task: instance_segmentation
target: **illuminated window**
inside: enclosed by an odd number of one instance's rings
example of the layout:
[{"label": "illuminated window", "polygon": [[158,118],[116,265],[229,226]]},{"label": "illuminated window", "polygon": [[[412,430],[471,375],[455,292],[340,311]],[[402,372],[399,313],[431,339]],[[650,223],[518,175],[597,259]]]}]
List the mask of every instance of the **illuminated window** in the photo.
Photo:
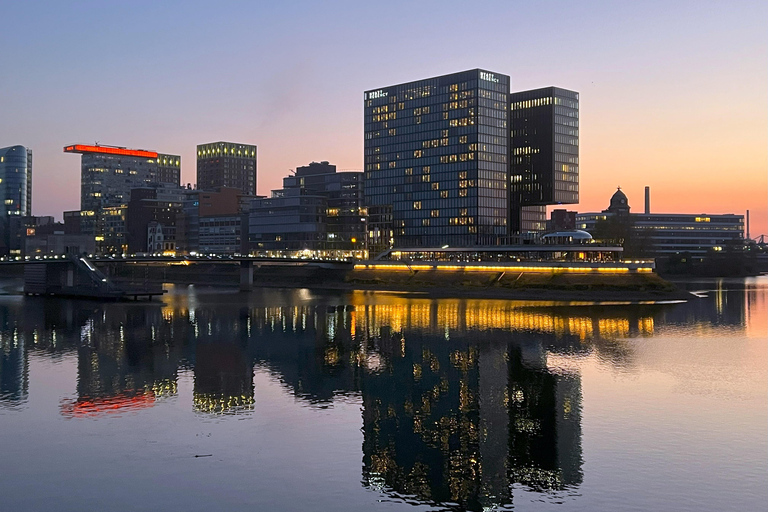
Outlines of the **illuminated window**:
[{"label": "illuminated window", "polygon": [[413,202],[413,209],[418,210],[420,210],[422,205],[421,202],[422,201],[417,201]]}]

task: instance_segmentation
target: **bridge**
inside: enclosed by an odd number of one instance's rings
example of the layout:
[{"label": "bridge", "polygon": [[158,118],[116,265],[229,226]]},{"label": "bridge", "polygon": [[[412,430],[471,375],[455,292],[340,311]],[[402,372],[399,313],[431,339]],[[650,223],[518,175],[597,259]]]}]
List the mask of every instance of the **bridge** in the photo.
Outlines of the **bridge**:
[{"label": "bridge", "polygon": [[254,268],[271,267],[278,267],[282,269],[293,267],[311,267],[320,269],[349,270],[353,268],[353,262],[338,261],[222,255],[218,256],[158,256],[154,255],[142,256],[96,256],[90,257],[71,255],[54,255],[50,256],[20,257],[5,257],[0,260],[0,267],[24,265],[24,293],[32,295],[52,295],[112,299],[149,297],[165,293],[160,286],[151,286],[146,284],[140,287],[115,284],[95,266],[110,264],[139,264],[143,263],[175,265],[214,264],[238,265],[240,269],[240,290],[249,291],[253,289]]}]

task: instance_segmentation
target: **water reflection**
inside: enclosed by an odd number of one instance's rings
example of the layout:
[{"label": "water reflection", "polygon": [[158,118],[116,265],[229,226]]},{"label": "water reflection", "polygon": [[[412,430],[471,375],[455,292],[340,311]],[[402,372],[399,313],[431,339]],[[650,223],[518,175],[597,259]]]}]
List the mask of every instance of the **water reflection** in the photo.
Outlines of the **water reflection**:
[{"label": "water reflection", "polygon": [[745,328],[745,304],[758,300],[752,292],[730,293],[723,287],[711,297],[686,304],[663,306],[602,307],[593,305],[558,307],[542,303],[446,299],[434,300],[362,293],[317,297],[308,292],[267,290],[250,294],[201,294],[195,289],[176,291],[161,304],[99,304],[14,297],[0,299],[0,405],[22,408],[29,395],[29,354],[55,359],[69,353],[77,358],[76,397],[63,399],[59,413],[69,418],[93,418],[158,406],[168,397],[177,396],[180,371],[189,370],[194,375],[192,410],[201,415],[240,415],[247,418],[257,406],[254,370],[268,370],[293,396],[312,407],[331,407],[339,397],[351,397],[362,404],[362,485],[396,499],[471,510],[511,504],[515,485],[542,492],[573,490],[582,483],[582,387],[578,365],[562,364],[593,354],[619,369],[633,366],[636,352],[630,340],[684,325],[686,329]]},{"label": "water reflection", "polygon": [[521,483],[538,490],[560,489],[581,483],[580,408],[581,396],[579,375],[549,373],[546,366],[546,356],[541,343],[503,331],[491,331],[480,341],[467,337],[455,337],[448,342],[439,334],[407,329],[402,333],[386,332],[380,346],[387,363],[386,370],[365,373],[362,382],[364,410],[364,484],[403,497],[434,503],[453,503],[472,510],[511,502],[510,484]]},{"label": "water reflection", "polygon": [[253,372],[254,366],[252,358],[247,354],[248,332],[248,314],[246,310],[241,310],[237,322],[233,322],[231,317],[215,314],[211,311],[203,311],[195,320],[196,336],[194,367],[194,407],[197,412],[215,414],[236,414],[252,410],[255,402],[254,397]]}]

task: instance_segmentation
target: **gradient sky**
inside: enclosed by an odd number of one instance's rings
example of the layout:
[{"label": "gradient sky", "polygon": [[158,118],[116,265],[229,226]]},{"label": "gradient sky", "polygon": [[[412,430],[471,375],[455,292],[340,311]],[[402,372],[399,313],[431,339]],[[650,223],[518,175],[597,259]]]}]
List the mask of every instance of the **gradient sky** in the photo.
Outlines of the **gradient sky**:
[{"label": "gradient sky", "polygon": [[33,214],[61,216],[63,210],[79,209],[79,156],[62,153],[64,144],[98,142],[182,154],[182,182],[195,182],[195,144],[224,140],[258,145],[258,190],[262,195],[279,186],[288,170],[312,161],[329,160],[341,169],[363,169],[363,90],[479,67],[511,75],[512,91],[555,85],[579,91],[581,117],[580,204],[568,208],[595,212],[604,208],[617,185],[624,189],[635,212],[643,209],[643,186],[651,186],[653,212],[736,213],[752,210],[752,236],[768,232],[768,3],[755,1],[638,1],[330,2],[138,2],[3,1],[0,5],[0,147],[21,144],[34,149]]}]

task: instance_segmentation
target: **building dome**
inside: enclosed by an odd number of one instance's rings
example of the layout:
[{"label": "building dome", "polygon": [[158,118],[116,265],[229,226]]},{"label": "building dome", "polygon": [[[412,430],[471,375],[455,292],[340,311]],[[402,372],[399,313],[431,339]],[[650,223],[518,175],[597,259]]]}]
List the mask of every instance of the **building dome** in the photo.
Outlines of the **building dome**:
[{"label": "building dome", "polygon": [[616,213],[623,214],[628,214],[630,209],[627,197],[619,186],[617,190],[613,195],[610,200],[610,205],[606,211]]},{"label": "building dome", "polygon": [[618,188],[611,198],[610,203],[610,207],[628,207],[628,200],[626,195],[622,192],[620,188]]}]

